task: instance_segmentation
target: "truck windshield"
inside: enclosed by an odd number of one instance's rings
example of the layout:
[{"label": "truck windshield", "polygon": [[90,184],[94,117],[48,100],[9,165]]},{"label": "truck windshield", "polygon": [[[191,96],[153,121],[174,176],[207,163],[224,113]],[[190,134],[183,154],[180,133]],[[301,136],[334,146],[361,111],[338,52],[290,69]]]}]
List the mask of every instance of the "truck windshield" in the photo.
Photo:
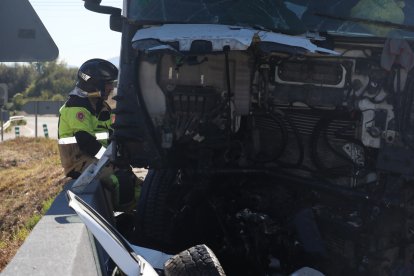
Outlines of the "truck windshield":
[{"label": "truck windshield", "polygon": [[198,24],[221,24],[243,26],[280,32],[290,34],[303,34],[309,31],[334,33],[347,36],[367,36],[384,37],[395,36],[414,39],[414,0],[130,0],[127,13],[129,19],[139,24],[187,23]]}]

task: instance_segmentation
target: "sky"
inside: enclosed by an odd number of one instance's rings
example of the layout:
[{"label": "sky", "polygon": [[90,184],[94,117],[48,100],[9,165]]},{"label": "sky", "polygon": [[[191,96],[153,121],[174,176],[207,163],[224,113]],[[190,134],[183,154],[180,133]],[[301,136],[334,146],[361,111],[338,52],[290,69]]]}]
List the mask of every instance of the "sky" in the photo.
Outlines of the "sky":
[{"label": "sky", "polygon": [[[70,66],[74,66],[78,67],[85,61],[92,58],[97,58],[110,59],[119,56],[121,39],[121,34],[110,30],[109,25],[109,15],[94,13],[84,8],[84,1],[80,0],[28,0],[33,7],[59,49],[59,55],[58,60],[66,62]],[[122,0],[102,0],[102,5],[117,7],[122,8]]]}]

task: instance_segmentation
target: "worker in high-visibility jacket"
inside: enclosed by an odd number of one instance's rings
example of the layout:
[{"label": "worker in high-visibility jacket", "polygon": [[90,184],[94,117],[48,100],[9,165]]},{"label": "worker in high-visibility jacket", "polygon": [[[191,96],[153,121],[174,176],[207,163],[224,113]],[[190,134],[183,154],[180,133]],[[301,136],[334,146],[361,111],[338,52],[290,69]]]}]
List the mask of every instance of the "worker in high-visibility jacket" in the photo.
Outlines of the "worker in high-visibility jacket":
[{"label": "worker in high-visibility jacket", "polygon": [[[58,132],[60,156],[65,175],[72,178],[78,178],[87,167],[102,156],[108,143],[108,139],[112,131],[112,119],[111,108],[106,102],[107,98],[114,88],[114,82],[117,78],[118,74],[118,69],[110,62],[100,59],[91,59],[82,64],[78,72],[76,87],[69,94],[69,98],[61,108],[60,112]],[[141,181],[133,173],[129,166],[122,168],[114,168],[111,163],[101,171],[100,179],[105,189],[110,191],[112,207],[116,211],[126,211],[134,208],[139,195]]]}]

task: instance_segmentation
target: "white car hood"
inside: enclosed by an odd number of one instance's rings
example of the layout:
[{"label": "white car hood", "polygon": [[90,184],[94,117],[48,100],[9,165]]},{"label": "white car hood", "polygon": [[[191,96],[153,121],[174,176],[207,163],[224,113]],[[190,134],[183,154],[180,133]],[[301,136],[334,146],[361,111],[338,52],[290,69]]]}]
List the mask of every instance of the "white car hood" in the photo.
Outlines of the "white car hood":
[{"label": "white car hood", "polygon": [[99,242],[107,253],[122,271],[128,275],[153,276],[158,276],[158,274],[153,268],[162,269],[164,264],[172,255],[168,254],[148,248],[138,246],[131,244],[95,210],[72,192],[68,190],[66,193],[69,205],[77,214],[88,229]]},{"label": "white car hood", "polygon": [[[236,26],[209,24],[167,24],[160,26],[152,26],[138,30],[131,41],[136,42],[152,39],[165,43],[179,42],[179,51],[189,51],[193,41],[202,40],[212,42],[212,51],[223,51],[223,46],[229,46],[231,50],[246,50],[252,44],[253,40],[264,42],[276,43],[288,46],[297,47],[301,48],[313,53],[317,52],[335,55],[340,54],[329,49],[319,47],[310,41],[308,38],[300,36],[294,36]],[[145,50],[150,51],[164,49],[174,49],[168,45],[158,45]]]}]

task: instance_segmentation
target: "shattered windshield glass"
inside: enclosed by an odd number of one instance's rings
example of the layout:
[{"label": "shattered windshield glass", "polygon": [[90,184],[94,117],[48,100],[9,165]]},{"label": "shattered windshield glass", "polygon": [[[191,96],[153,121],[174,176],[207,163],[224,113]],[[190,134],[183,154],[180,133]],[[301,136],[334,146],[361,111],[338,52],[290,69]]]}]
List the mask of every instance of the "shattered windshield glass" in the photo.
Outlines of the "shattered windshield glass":
[{"label": "shattered windshield glass", "polygon": [[325,32],[351,36],[364,36],[387,37],[394,35],[414,39],[414,0],[287,0],[159,0],[130,0],[127,15],[129,19],[139,24],[185,23],[220,24],[244,26],[290,34],[303,34],[307,32]]}]

